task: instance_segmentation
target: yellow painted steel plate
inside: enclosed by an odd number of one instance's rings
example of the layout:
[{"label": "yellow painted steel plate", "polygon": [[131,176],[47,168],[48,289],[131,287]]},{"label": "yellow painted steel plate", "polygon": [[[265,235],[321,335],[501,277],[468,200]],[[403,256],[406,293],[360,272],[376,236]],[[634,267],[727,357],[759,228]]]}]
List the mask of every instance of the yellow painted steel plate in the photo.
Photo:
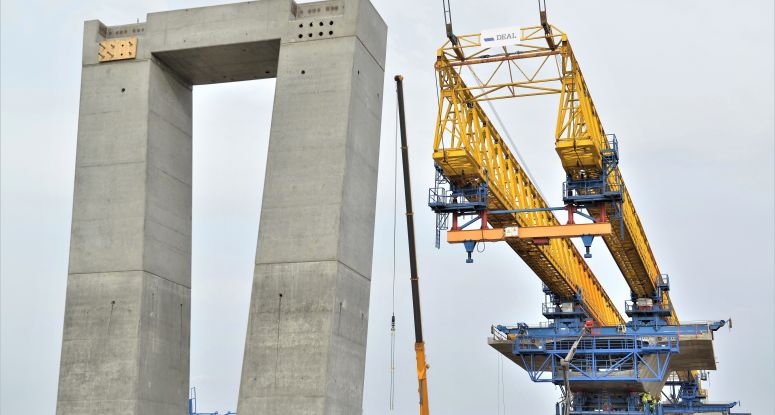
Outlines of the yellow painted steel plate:
[{"label": "yellow painted steel plate", "polygon": [[137,37],[128,37],[126,38],[108,39],[100,42],[99,47],[98,58],[99,62],[106,62],[119,60],[134,59],[136,58],[137,48]]}]

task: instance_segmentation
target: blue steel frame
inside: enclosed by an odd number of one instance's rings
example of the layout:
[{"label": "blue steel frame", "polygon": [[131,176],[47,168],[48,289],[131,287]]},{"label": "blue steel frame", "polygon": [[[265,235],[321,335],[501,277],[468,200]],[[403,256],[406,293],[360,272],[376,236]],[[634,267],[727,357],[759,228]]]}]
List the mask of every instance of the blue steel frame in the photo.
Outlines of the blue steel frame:
[{"label": "blue steel frame", "polygon": [[[570,382],[622,381],[657,382],[665,380],[672,353],[680,353],[679,338],[681,333],[705,333],[718,330],[727,322],[717,321],[703,324],[636,326],[631,323],[621,326],[596,327],[580,343],[575,356],[570,363],[571,370],[580,376],[568,378]],[[548,326],[531,327],[524,323],[520,323],[515,326],[496,326],[497,330],[505,336],[513,340],[512,353],[520,358],[533,382],[551,382],[560,386],[564,380],[559,361],[567,355],[573,343],[581,333],[582,328],[565,325],[560,326],[553,323]],[[633,370],[632,375],[615,375],[625,370]],[[649,363],[645,356],[656,356],[656,362]]]},{"label": "blue steel frame", "polygon": [[[624,238],[624,233],[622,209],[623,195],[624,188],[622,179],[618,169],[619,156],[618,141],[615,134],[606,134],[609,139],[608,148],[601,150],[601,172],[599,177],[575,179],[568,175],[563,185],[563,202],[581,208],[590,208],[607,204],[612,205],[614,209],[613,214],[609,215],[610,220],[619,219],[621,231],[621,238]],[[588,258],[592,256],[584,255]]]},{"label": "blue steel frame", "polygon": [[[578,375],[569,378],[569,382],[592,381],[629,381],[652,382],[662,381],[668,373],[668,368],[671,355],[679,352],[678,334],[661,333],[635,333],[631,334],[611,333],[604,334],[600,331],[607,328],[593,329],[593,334],[585,336],[581,341],[574,357],[570,363],[571,373]],[[572,330],[562,330],[568,333],[556,333],[552,328],[548,330],[554,333],[545,333],[546,329],[528,329],[527,334],[517,335],[512,347],[512,353],[520,358],[530,377],[535,382],[551,382],[558,385],[563,384],[564,379],[561,368],[560,362],[568,353],[579,333]],[[656,361],[652,363],[647,361],[646,356],[656,357]],[[504,326],[498,326],[499,331],[509,332]],[[632,370],[632,375],[620,375],[625,371]]]},{"label": "blue steel frame", "polygon": [[[603,400],[598,397],[598,401],[591,405],[587,402],[577,405],[586,407],[587,409],[576,410],[572,409],[570,415],[669,415],[710,413],[728,415],[752,415],[749,413],[732,413],[731,409],[737,405],[737,402],[727,403],[717,403],[707,404],[701,403],[689,406],[682,403],[675,404],[659,403],[642,403],[637,394],[628,396],[615,396],[605,397],[606,401],[611,403],[607,410],[598,408],[605,407],[599,403]],[[564,407],[562,401],[556,404],[556,415],[562,415]]]},{"label": "blue steel frame", "polygon": [[[591,333],[583,337],[569,366],[570,370],[569,382],[660,382],[667,378],[671,354],[680,352],[679,338],[681,333],[701,334],[716,331],[727,323],[723,321],[678,325],[653,324],[644,326],[642,322],[632,321],[624,325],[593,328]],[[512,353],[520,359],[533,382],[550,382],[556,385],[563,385],[565,380],[560,363],[583,330],[580,324],[571,324],[574,317],[578,321],[583,318],[575,308],[571,311],[561,312],[558,305],[553,307],[545,305],[545,315],[555,318],[548,325],[532,326],[522,323],[512,326],[495,326],[499,338],[513,339]],[[699,382],[668,381],[666,385],[674,389],[669,403],[641,401],[642,395],[638,393],[609,393],[605,394],[582,392],[574,394],[572,415],[655,415],[717,413],[728,415],[746,415],[730,413],[736,403],[705,404],[699,392]],[[562,415],[564,402],[557,402],[556,415]]]},{"label": "blue steel frame", "polygon": [[704,403],[705,396],[700,387],[700,379],[707,380],[707,373],[703,371],[696,375],[688,381],[684,381],[679,379],[671,379],[667,381],[665,386],[670,388],[670,394],[664,396],[668,399],[667,403],[662,404],[662,410],[664,414],[685,414],[708,413],[716,413],[736,415],[744,415],[742,414],[731,414],[731,409],[737,405],[737,402],[727,403]]},{"label": "blue steel frame", "polygon": [[[705,404],[692,408],[683,407],[679,405],[678,406],[668,405],[659,403],[649,406],[641,410],[636,409],[626,410],[571,410],[570,415],[667,415],[690,414],[710,413],[728,415],[752,415],[749,413],[733,413],[729,410],[736,405],[736,403],[724,404]],[[556,415],[562,415],[562,404],[558,403],[556,409]]]},{"label": "blue steel frame", "polygon": [[[570,413],[573,415],[599,415],[603,414],[608,415],[654,415],[653,406],[647,402],[643,403],[639,393],[619,394],[612,395],[600,393],[587,393],[585,394],[576,394],[573,399],[574,405],[586,409],[571,409]],[[561,401],[556,404],[556,415],[560,415],[564,413],[564,403]]]},{"label": "blue steel frame", "polygon": [[637,306],[637,299],[633,294],[633,300],[629,300],[625,302],[625,313],[633,320],[628,324],[633,327],[650,326],[658,326],[666,324],[666,318],[672,314],[672,305],[668,303],[664,304],[664,294],[670,291],[669,275],[665,274],[657,275],[656,282],[656,292],[652,298],[653,302],[652,306],[643,308]]},{"label": "blue steel frame", "polygon": [[448,181],[437,165],[436,170],[435,186],[429,189],[428,206],[436,213],[445,213],[474,214],[486,210],[489,191],[486,182],[474,187],[468,187],[464,188],[456,186]]},{"label": "blue steel frame", "polygon": [[703,403],[689,406],[681,404],[658,404],[656,415],[687,414],[710,413],[729,415],[752,415],[749,413],[731,413],[731,409],[737,405],[737,401],[730,403],[717,403],[705,404]]},{"label": "blue steel frame", "polygon": [[435,183],[433,187],[429,189],[428,200],[429,207],[436,213],[435,246],[438,250],[441,245],[441,232],[448,229],[449,214],[464,215],[474,215],[475,217],[468,222],[466,226],[479,219],[479,213],[487,209],[488,191],[486,182],[475,187],[465,188],[458,187],[451,183],[442,173],[441,169],[436,165]]},{"label": "blue steel frame", "polygon": [[188,415],[237,415],[236,412],[229,411],[222,414],[218,411],[214,412],[198,412],[196,405],[197,400],[196,391],[196,387],[192,387],[190,390],[188,404]]},{"label": "blue steel frame", "polygon": [[[616,168],[619,161],[618,141],[615,134],[609,134],[608,148],[601,151],[602,160],[601,165],[602,170],[600,176],[596,178],[587,178],[574,180],[569,176],[563,184],[563,201],[567,204],[573,204],[579,206],[584,206],[593,205],[602,202],[611,202],[617,204],[622,202],[623,198],[623,188],[621,176]],[[613,180],[609,182],[609,176],[613,177]]]}]

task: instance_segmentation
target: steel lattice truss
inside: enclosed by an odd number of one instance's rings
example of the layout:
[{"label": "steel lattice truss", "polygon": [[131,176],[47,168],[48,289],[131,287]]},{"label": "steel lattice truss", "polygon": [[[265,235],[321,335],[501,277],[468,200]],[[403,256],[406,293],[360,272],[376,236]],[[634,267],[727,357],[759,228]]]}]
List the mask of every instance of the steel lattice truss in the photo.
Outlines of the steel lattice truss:
[{"label": "steel lattice truss", "polygon": [[[436,66],[440,91],[439,109],[434,144],[434,159],[447,178],[458,186],[475,185],[486,181],[492,195],[489,210],[512,210],[548,207],[546,203],[480,106],[480,102],[554,94],[560,96],[555,136],[556,149],[566,173],[573,179],[600,178],[602,173],[602,157],[610,145],[582,74],[566,35],[553,26],[551,35],[546,35],[541,26],[521,28],[520,43],[494,48],[482,47],[479,34],[458,36],[458,46],[447,43],[438,50]],[[620,324],[623,320],[594,275],[570,241],[557,238],[545,246],[536,246],[529,242],[508,242],[555,294],[568,299],[581,290],[583,304],[589,315],[603,325]],[[610,216],[621,214],[622,221],[612,221],[614,232],[603,238],[633,293],[639,297],[653,297],[660,272],[631,198],[622,181],[610,185],[620,186],[623,197],[620,213],[611,204],[606,208]],[[488,216],[489,223],[495,227],[516,226],[543,226],[560,224],[551,212],[530,212]],[[677,324],[678,320],[674,310],[667,323]],[[620,179],[620,172],[617,166],[610,177]],[[664,295],[664,306],[669,309],[669,295]],[[590,213],[599,215],[599,209],[591,208]]]}]

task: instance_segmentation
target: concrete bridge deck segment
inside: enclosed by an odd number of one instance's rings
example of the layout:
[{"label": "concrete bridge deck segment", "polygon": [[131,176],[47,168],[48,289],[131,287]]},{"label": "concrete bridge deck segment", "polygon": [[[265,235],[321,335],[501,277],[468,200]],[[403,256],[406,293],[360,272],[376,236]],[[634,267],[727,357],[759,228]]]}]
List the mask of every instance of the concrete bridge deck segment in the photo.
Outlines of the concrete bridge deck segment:
[{"label": "concrete bridge deck segment", "polygon": [[[148,14],[146,22],[111,27],[94,20],[85,22],[73,217],[57,414],[185,414],[189,382],[189,342],[191,273],[192,115],[191,102],[194,85],[277,77],[248,328],[238,406],[239,414],[361,413],[372,250],[387,25],[367,0],[334,0],[300,4],[287,0],[258,1]],[[100,62],[100,41],[134,38],[136,49],[131,58]]]}]

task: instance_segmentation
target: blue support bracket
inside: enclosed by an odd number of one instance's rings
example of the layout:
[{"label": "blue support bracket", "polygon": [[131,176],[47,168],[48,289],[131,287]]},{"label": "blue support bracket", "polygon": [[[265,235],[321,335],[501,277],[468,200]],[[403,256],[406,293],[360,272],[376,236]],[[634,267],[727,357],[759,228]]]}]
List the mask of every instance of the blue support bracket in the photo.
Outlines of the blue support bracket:
[{"label": "blue support bracket", "polygon": [[228,411],[222,414],[218,411],[212,412],[197,412],[197,404],[196,387],[191,387],[190,390],[188,404],[188,415],[237,415],[237,412]]},{"label": "blue support bracket", "polygon": [[464,241],[464,246],[467,253],[467,256],[466,263],[473,263],[472,254],[477,242],[475,241],[468,240]]},{"label": "blue support bracket", "polygon": [[590,249],[593,241],[594,239],[594,235],[582,235],[581,238],[586,250],[585,255],[584,253],[584,258],[592,258],[592,254],[590,253]]},{"label": "blue support bracket", "polygon": [[[671,355],[679,352],[678,334],[661,335],[657,341],[653,334],[640,333],[636,334],[593,334],[586,337],[581,341],[570,364],[570,383],[609,382],[661,382],[666,378]],[[549,382],[561,386],[565,380],[559,363],[567,354],[579,335],[569,329],[567,334],[542,335],[540,330],[528,329],[528,334],[516,335],[511,351],[520,361],[533,382]]]},{"label": "blue support bracket", "polygon": [[[743,415],[730,412],[736,403],[706,403],[698,383],[707,375],[702,371],[693,381],[685,382],[669,376],[671,358],[680,351],[680,333],[707,333],[716,331],[726,324],[724,320],[682,325],[668,325],[658,316],[652,316],[649,324],[635,318],[627,325],[595,327],[582,337],[581,310],[573,307],[574,303],[562,303],[545,288],[549,301],[544,307],[544,313],[550,320],[549,324],[532,326],[522,323],[512,326],[499,325],[492,328],[496,339],[510,339],[512,359],[526,370],[531,380],[563,386],[567,379],[572,395],[571,415],[659,415],[715,413],[725,415]],[[631,385],[637,383],[663,384],[673,389],[667,402],[657,402],[649,393],[632,391]],[[562,362],[577,340],[578,344],[565,372]],[[663,292],[669,289],[668,276],[659,276],[658,285]],[[566,413],[564,399],[556,405],[557,415]],[[644,310],[653,313],[654,309]]]}]

